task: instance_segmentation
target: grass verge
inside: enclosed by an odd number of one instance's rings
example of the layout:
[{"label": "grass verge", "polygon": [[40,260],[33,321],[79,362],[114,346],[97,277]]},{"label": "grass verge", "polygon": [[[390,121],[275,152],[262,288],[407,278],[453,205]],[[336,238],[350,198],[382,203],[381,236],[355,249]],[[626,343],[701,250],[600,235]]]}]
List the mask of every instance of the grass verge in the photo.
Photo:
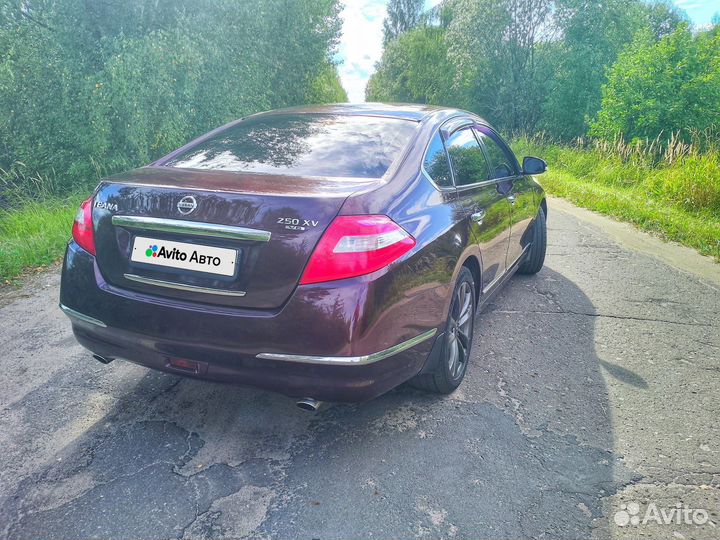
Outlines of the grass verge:
[{"label": "grass verge", "polygon": [[635,225],[644,230],[657,234],[667,240],[671,240],[696,249],[702,254],[712,256],[720,262],[720,217],[707,214],[692,214],[685,211],[648,198],[645,194],[632,189],[611,188],[586,180],[580,179],[571,174],[561,171],[550,171],[540,179],[542,186],[552,195],[564,198],[578,205]]},{"label": "grass verge", "polygon": [[635,225],[642,229],[693,248],[720,261],[720,156],[716,151],[677,158],[670,163],[662,160],[652,162],[650,158],[631,151],[622,157],[615,151],[599,148],[574,148],[521,137],[513,146],[519,155],[536,155],[547,159],[550,170],[539,179],[549,194],[564,198],[578,205]]},{"label": "grass verge", "polygon": [[0,285],[9,284],[26,269],[45,265],[54,262],[62,256],[71,232],[72,222],[80,202],[81,197],[70,197],[66,199],[48,199],[42,202],[28,202],[13,210],[0,210]]}]

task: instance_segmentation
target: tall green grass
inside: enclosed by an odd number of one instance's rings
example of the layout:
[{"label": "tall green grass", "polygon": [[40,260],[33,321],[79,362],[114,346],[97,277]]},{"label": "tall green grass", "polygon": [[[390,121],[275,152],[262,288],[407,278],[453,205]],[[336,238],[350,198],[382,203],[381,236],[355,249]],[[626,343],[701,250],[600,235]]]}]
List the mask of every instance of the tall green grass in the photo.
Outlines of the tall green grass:
[{"label": "tall green grass", "polygon": [[59,259],[70,236],[72,223],[80,199],[72,200],[48,200],[44,202],[29,202],[20,208],[11,210],[0,210],[0,284],[6,284],[27,268],[40,266],[51,263]]},{"label": "tall green grass", "polygon": [[59,259],[71,234],[72,221],[83,196],[79,195],[62,195],[55,177],[30,176],[24,174],[22,164],[17,164],[9,171],[0,169],[0,286],[9,283],[26,269],[46,265]]},{"label": "tall green grass", "polygon": [[715,132],[695,133],[689,144],[673,134],[665,140],[639,141],[629,145],[621,140],[609,141],[577,139],[572,145],[560,145],[541,136],[520,136],[514,142],[514,148],[519,155],[536,155],[545,159],[549,165],[549,172],[540,180],[549,193],[570,200],[579,205],[635,224],[641,228],[658,234],[667,239],[679,242],[720,260],[720,147]]}]

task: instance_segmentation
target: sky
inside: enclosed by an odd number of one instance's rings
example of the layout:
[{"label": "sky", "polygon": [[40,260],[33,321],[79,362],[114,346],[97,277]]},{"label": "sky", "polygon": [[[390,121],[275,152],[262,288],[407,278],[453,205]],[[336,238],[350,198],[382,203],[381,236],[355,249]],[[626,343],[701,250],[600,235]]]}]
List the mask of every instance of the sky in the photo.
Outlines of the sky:
[{"label": "sky", "polygon": [[[347,92],[350,102],[364,102],[365,85],[382,53],[382,26],[386,13],[387,0],[345,0],[345,6],[341,15],[343,22],[343,33],[335,59],[341,63],[338,67],[342,84]],[[672,0],[675,4],[686,12],[695,25],[701,26],[709,24],[714,13],[720,11],[718,0]],[[426,0],[426,9],[438,4],[442,0]]]}]

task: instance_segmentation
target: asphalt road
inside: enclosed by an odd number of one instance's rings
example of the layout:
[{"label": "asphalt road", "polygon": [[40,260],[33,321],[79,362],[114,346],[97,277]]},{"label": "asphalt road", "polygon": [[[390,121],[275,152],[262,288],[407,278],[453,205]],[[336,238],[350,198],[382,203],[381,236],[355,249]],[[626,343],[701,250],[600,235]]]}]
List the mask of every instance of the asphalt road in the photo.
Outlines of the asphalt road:
[{"label": "asphalt road", "polygon": [[[58,269],[32,278],[20,289],[0,291],[0,538],[187,538],[254,537],[331,539],[368,537],[555,538],[613,537],[716,538],[720,535],[720,271],[704,258],[554,200],[549,213],[549,250],[546,267],[535,277],[516,276],[478,318],[473,361],[461,389],[443,398],[403,387],[364,405],[330,405],[316,415],[297,410],[290,399],[260,391],[178,378],[119,361],[103,367],[73,341],[68,320],[58,310]],[[678,505],[707,511],[708,523],[657,523]],[[658,519],[622,526],[624,518],[643,518],[654,504]]]}]

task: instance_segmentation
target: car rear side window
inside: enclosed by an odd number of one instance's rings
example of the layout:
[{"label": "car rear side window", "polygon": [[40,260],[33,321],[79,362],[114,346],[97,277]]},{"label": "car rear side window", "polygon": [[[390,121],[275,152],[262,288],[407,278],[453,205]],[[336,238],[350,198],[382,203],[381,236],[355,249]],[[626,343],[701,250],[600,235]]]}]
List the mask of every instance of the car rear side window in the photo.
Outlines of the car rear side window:
[{"label": "car rear side window", "polygon": [[168,167],[234,171],[300,176],[375,178],[382,177],[414,136],[417,126],[415,122],[393,118],[324,114],[280,114],[251,117],[225,129],[161,164]]},{"label": "car rear side window", "polygon": [[513,165],[513,160],[506,150],[501,147],[492,133],[481,128],[475,128],[476,133],[484,145],[490,164],[490,179],[495,179],[509,177],[515,174],[515,169]]},{"label": "car rear side window", "polygon": [[454,173],[456,186],[470,185],[486,180],[488,176],[488,166],[483,152],[478,142],[473,133],[471,128],[464,128],[451,135],[447,142],[447,146]]},{"label": "car rear side window", "polygon": [[439,187],[452,187],[453,185],[449,162],[443,141],[439,133],[437,133],[431,142],[428,148],[423,165],[426,173]]}]

